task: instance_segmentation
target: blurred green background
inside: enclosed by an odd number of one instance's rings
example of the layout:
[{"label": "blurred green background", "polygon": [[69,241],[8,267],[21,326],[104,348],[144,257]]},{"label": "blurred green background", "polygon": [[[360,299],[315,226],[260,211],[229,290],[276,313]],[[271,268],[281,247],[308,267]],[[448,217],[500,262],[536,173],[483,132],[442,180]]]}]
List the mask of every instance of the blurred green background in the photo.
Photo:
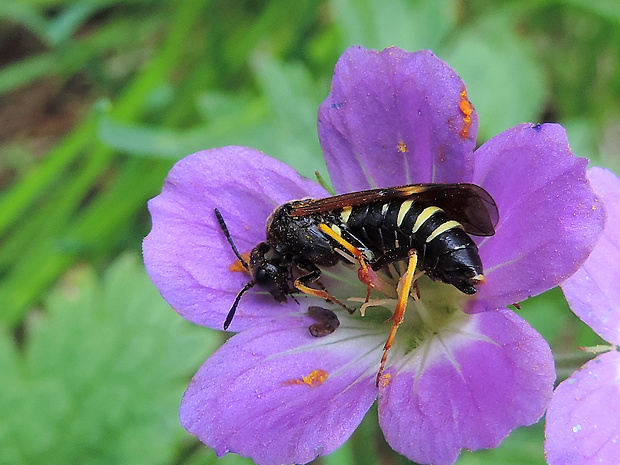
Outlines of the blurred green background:
[{"label": "blurred green background", "polygon": [[[231,144],[257,147],[313,178],[316,170],[327,176],[316,134],[316,111],[327,94],[335,61],[353,43],[379,49],[392,45],[411,50],[430,48],[461,74],[480,117],[479,143],[519,122],[559,121],[566,127],[575,154],[620,172],[620,4],[617,0],[469,1],[447,0],[264,0],[117,1],[5,0],[0,1],[0,360],[0,464],[231,464],[251,462],[233,455],[218,459],[180,427],[177,416],[181,396],[193,372],[222,341],[222,334],[184,322],[161,299],[141,267],[140,243],[151,227],[145,202],[159,192],[168,170],[177,159],[200,149]],[[585,360],[575,347],[596,344],[597,338],[571,315],[558,289],[524,303],[521,312],[553,344],[560,377],[567,375]],[[377,427],[376,412],[371,412],[353,438],[335,454],[315,461],[326,464],[388,464],[409,463],[386,446]],[[497,450],[463,454],[458,464],[544,464],[542,424],[515,432]]]}]

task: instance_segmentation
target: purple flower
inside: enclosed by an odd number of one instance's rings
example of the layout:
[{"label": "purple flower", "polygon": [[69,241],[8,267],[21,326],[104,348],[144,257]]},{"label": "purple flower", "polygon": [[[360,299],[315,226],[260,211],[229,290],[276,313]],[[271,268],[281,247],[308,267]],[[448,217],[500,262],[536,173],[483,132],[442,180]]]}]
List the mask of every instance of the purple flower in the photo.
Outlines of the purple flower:
[{"label": "purple flower", "polygon": [[[409,53],[393,47],[380,52],[354,47],[346,51],[337,64],[330,94],[319,110],[319,135],[336,192],[427,182],[472,182],[485,188],[496,201],[501,216],[494,237],[476,238],[487,281],[473,297],[464,295],[450,285],[419,278],[420,300],[409,299],[407,312],[390,353],[381,384],[374,383],[390,324],[385,321],[393,312],[396,282],[387,273],[379,272],[388,285],[384,295],[374,294],[363,318],[313,297],[299,296],[281,304],[257,287],[244,294],[230,329],[237,331],[197,372],[184,397],[180,413],[182,425],[220,455],[232,452],[253,458],[259,464],[304,463],[335,450],[347,440],[377,397],[380,425],[390,446],[419,463],[452,464],[462,448],[473,450],[494,447],[517,426],[533,424],[541,417],[551,396],[555,372],[548,344],[520,317],[505,307],[554,287],[577,270],[592,249],[602,228],[603,214],[585,176],[586,160],[573,157],[561,126],[523,124],[498,135],[474,152],[478,118],[468,99],[464,84],[452,69],[428,51]],[[144,242],[144,259],[151,278],[174,309],[192,322],[220,330],[236,294],[249,279],[244,273],[229,271],[236,259],[212,212],[216,206],[222,213],[240,252],[248,252],[265,237],[265,220],[277,205],[296,198],[329,196],[323,188],[256,150],[236,146],[198,152],[178,162],[169,174],[161,194],[149,203],[154,228]],[[340,265],[323,269],[322,284],[339,300],[363,300],[366,292],[355,267]],[[308,330],[315,320],[307,313],[310,306],[330,307],[338,316],[341,327],[326,337],[313,337]]]},{"label": "purple flower", "polygon": [[615,346],[620,346],[620,181],[612,172],[599,168],[591,168],[587,174],[595,192],[604,203],[607,216],[605,229],[593,252],[579,270],[561,286],[573,312],[603,338],[612,344],[610,352],[600,355],[586,364],[558,386],[553,396],[546,419],[546,438],[545,449],[549,465],[579,465],[620,463],[620,355]]}]

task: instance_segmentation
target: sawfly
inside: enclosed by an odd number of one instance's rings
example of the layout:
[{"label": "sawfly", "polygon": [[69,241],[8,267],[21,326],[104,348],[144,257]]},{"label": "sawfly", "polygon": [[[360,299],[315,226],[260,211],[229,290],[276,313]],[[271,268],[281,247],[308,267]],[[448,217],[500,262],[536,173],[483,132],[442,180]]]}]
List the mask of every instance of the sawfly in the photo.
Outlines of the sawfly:
[{"label": "sawfly", "polygon": [[[279,302],[285,302],[289,295],[300,292],[338,303],[348,308],[320,286],[311,286],[321,278],[321,267],[330,267],[342,262],[359,264],[359,279],[368,286],[367,301],[373,286],[373,273],[395,262],[407,260],[407,272],[403,275],[390,334],[385,345],[377,382],[380,378],[388,352],[405,311],[416,269],[428,275],[431,279],[451,285],[465,294],[475,294],[477,285],[485,282],[482,263],[475,243],[469,235],[490,236],[494,234],[499,215],[496,203],[488,192],[479,186],[468,183],[441,184],[429,183],[365,190],[319,199],[306,199],[291,201],[277,207],[269,217],[266,226],[266,240],[258,244],[250,253],[249,262],[244,259],[235,246],[220,212],[215,210],[218,221],[235,254],[252,279],[238,293],[223,325],[225,330],[229,327],[242,295],[255,286],[267,291]],[[317,330],[313,335],[320,337],[330,332]]]}]

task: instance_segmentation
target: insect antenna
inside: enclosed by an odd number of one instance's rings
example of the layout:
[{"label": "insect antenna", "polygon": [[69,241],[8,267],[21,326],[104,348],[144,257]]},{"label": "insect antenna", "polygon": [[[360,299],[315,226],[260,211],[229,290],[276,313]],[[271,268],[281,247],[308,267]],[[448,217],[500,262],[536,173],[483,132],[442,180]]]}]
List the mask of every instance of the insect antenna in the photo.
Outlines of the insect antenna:
[{"label": "insect antenna", "polygon": [[[231,236],[224,220],[219,210],[216,208],[214,210],[220,226],[227,240],[236,256],[250,276],[252,276],[252,272],[249,265],[239,252]],[[245,285],[237,295],[233,304],[226,317],[223,327],[224,330],[227,330],[231,323],[234,316],[240,300],[243,294],[254,286],[255,282],[252,280]]]},{"label": "insect antenna", "polygon": [[249,281],[244,287],[237,295],[233,304],[226,317],[223,327],[224,330],[227,330],[231,323],[236,311],[237,307],[242,295],[256,284],[254,281]]},{"label": "insect antenna", "polygon": [[250,276],[252,276],[252,272],[249,265],[239,252],[236,246],[233,241],[226,224],[219,210],[216,208],[214,210],[220,226],[224,234],[232,249],[236,256]]}]

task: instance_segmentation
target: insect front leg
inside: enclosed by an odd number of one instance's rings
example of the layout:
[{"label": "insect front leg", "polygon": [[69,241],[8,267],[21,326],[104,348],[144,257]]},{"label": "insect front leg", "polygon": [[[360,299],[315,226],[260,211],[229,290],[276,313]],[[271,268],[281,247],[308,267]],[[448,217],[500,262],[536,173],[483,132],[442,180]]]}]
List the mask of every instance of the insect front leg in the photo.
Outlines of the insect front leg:
[{"label": "insect front leg", "polygon": [[295,288],[304,293],[310,295],[335,303],[346,309],[349,313],[353,314],[355,310],[348,307],[330,294],[324,289],[316,289],[308,286],[311,284],[318,281],[321,275],[321,271],[317,266],[309,262],[297,265],[301,268],[306,269],[310,273],[299,277],[295,280],[294,285]]}]

